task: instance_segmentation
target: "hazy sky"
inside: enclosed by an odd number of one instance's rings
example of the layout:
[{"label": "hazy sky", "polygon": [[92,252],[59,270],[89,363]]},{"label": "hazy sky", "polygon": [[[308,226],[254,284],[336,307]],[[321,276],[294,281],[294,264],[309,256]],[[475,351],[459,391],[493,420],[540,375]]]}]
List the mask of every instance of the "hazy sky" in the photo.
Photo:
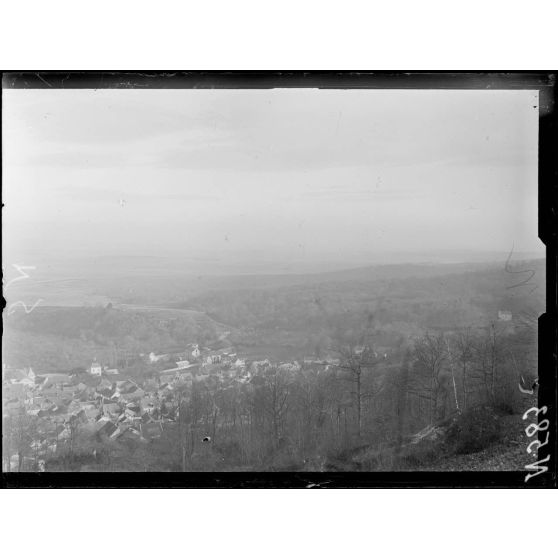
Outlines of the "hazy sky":
[{"label": "hazy sky", "polygon": [[348,255],[406,251],[481,250],[541,250],[537,237],[537,167],[538,95],[536,91],[236,90],[43,90],[3,90],[4,243],[9,253],[20,259],[109,255],[156,255],[275,258],[290,260],[339,260]]}]

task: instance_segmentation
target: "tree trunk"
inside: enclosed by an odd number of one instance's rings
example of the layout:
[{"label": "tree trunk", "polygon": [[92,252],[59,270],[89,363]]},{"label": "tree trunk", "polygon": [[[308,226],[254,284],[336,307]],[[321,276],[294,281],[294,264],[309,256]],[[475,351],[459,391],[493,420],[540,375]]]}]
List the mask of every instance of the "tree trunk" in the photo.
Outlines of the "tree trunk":
[{"label": "tree trunk", "polygon": [[179,410],[178,408],[179,416],[179,431],[181,447],[181,454],[182,472],[186,472],[186,437],[184,419],[184,411],[182,407],[182,401],[180,398],[179,403]]},{"label": "tree trunk", "polygon": [[191,458],[195,450],[195,428],[193,424],[190,427],[191,443],[190,454]]},{"label": "tree trunk", "polygon": [[215,443],[216,433],[216,425],[217,421],[218,411],[219,410],[215,409],[213,414],[212,427],[212,437],[213,443]]},{"label": "tree trunk", "polygon": [[431,381],[431,389],[432,401],[430,411],[430,424],[433,424],[435,419],[437,404],[437,396],[435,386],[435,381],[434,376],[432,376]]},{"label": "tree trunk", "polygon": [[278,423],[276,414],[274,412],[273,417],[273,428],[274,436],[275,446],[276,448],[278,444],[279,434]]},{"label": "tree trunk", "polygon": [[341,436],[341,409],[338,405],[337,407],[336,423],[337,427],[337,441],[339,441]]},{"label": "tree trunk", "polygon": [[462,376],[463,396],[463,410],[465,411],[467,407],[467,392],[466,371],[466,362],[463,362]]},{"label": "tree trunk", "polygon": [[397,416],[397,440],[395,464],[398,469],[400,467],[401,457],[401,453],[403,442],[403,435],[405,424],[405,420],[407,408],[407,394],[409,379],[409,368],[406,362],[404,363],[400,382],[398,387]]},{"label": "tree trunk", "polygon": [[494,406],[496,398],[495,393],[496,369],[496,336],[494,324],[492,326],[492,336],[491,359],[491,401]]},{"label": "tree trunk", "polygon": [[361,371],[359,370],[356,375],[357,391],[357,439],[360,440],[361,434]]}]

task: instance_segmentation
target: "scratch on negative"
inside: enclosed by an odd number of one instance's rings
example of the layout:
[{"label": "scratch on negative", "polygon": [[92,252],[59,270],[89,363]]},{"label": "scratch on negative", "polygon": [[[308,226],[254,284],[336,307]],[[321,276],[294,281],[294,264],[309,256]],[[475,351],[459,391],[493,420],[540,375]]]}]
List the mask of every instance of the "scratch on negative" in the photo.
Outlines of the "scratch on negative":
[{"label": "scratch on negative", "polygon": [[47,85],[52,88],[53,86],[42,77],[41,76],[38,72],[36,75],[36,76]]}]

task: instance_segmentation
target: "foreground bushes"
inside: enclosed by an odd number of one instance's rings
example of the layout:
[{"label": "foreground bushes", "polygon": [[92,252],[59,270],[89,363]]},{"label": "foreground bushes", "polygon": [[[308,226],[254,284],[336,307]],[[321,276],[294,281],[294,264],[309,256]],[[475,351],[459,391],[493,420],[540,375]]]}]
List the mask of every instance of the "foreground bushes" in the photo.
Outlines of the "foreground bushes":
[{"label": "foreground bushes", "polygon": [[454,453],[461,454],[471,453],[480,451],[486,448],[501,438],[500,418],[493,407],[485,406],[471,409],[460,415],[454,420],[447,430],[445,440],[445,446]]}]

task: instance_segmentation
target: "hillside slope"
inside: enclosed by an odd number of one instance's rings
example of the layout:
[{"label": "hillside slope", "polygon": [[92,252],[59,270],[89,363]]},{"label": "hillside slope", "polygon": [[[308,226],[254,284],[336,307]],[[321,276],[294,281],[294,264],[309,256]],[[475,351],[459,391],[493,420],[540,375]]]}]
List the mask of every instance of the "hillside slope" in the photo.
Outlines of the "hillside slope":
[{"label": "hillside slope", "polygon": [[501,417],[500,421],[502,436],[496,443],[480,451],[472,453],[442,457],[426,465],[416,467],[415,470],[428,471],[512,471],[523,470],[526,465],[537,460],[526,452],[527,447],[534,438],[528,438],[524,430],[528,423],[522,420],[522,414]]}]

